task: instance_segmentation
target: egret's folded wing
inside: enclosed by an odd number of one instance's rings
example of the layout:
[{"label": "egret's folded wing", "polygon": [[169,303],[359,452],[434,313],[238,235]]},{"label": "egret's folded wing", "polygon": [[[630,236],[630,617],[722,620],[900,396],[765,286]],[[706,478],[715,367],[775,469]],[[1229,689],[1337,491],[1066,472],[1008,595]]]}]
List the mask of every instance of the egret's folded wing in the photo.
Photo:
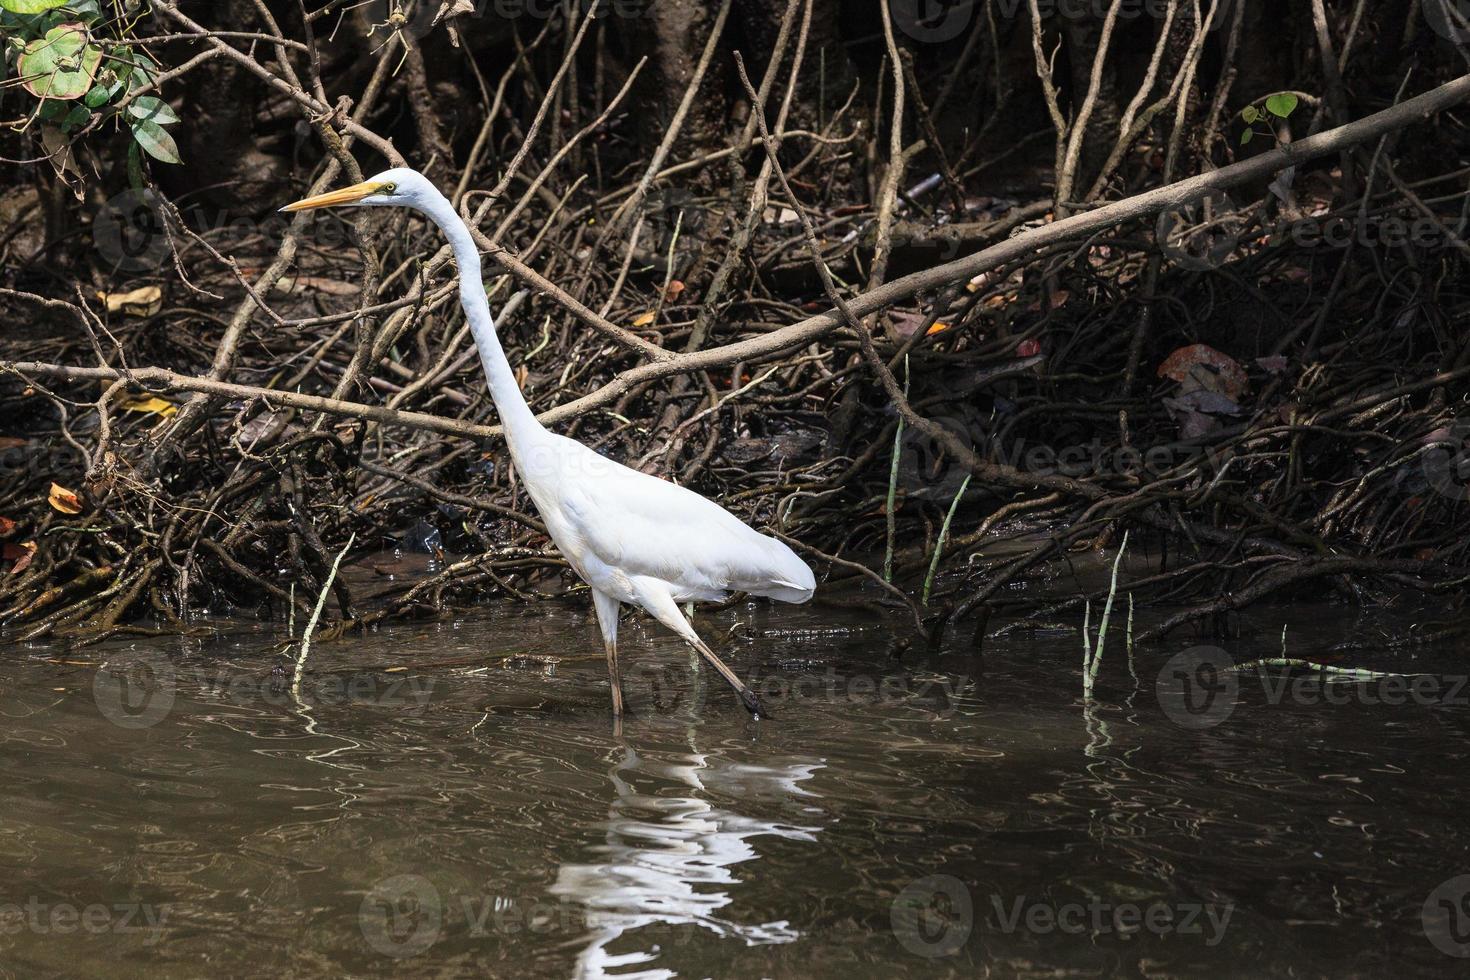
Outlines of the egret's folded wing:
[{"label": "egret's folded wing", "polygon": [[602,562],[632,575],[649,576],[693,590],[742,590],[798,602],[807,597],[815,586],[811,571],[784,543],[756,532],[727,511],[690,490],[599,457],[587,477],[563,488],[564,514],[586,546]]}]

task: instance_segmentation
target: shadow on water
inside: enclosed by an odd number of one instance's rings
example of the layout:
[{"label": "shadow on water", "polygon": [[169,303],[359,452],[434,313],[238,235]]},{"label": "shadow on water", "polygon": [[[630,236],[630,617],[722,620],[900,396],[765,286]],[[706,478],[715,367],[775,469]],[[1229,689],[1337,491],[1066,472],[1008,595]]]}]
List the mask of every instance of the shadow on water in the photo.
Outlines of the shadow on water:
[{"label": "shadow on water", "polygon": [[[1093,700],[1081,699],[1076,631],[1009,636],[978,655],[965,643],[894,659],[890,625],[816,609],[739,608],[701,624],[774,711],[758,724],[670,638],[630,623],[624,653],[632,718],[613,730],[601,657],[586,613],[574,607],[498,607],[452,624],[406,626],[318,648],[298,690],[264,635],[91,649],[21,648],[0,665],[0,976],[392,975],[545,977],[970,976],[1295,976],[1459,975],[1470,949],[1470,848],[1464,829],[1470,700],[1463,657],[1455,650],[1360,648],[1352,662],[1417,678],[1338,684],[1305,674],[1227,672],[1179,644],[1128,655],[1115,635]],[[1331,662],[1338,639],[1369,636],[1371,626],[1324,607],[1275,612],[1309,642],[1291,654]],[[1276,650],[1220,650],[1237,664]],[[1411,630],[1371,623],[1387,637]]]}]

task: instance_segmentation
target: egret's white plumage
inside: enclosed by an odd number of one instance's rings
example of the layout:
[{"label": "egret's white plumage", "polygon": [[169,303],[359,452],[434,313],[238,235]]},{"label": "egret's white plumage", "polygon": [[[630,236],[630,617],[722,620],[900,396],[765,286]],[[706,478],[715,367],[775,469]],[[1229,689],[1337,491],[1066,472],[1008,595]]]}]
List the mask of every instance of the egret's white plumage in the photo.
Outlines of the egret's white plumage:
[{"label": "egret's white plumage", "polygon": [[498,340],[482,282],[479,252],[466,225],[435,186],[416,171],[401,168],[386,171],[359,185],[300,201],[283,211],[342,205],[409,207],[424,214],[442,230],[451,244],[459,270],[461,301],[483,363],[491,395],[500,414],[514,464],[559,550],[592,590],[609,664],[615,714],[622,714],[622,696],[616,650],[617,616],[621,602],[639,606],[688,642],[732,684],[749,710],[759,711],[759,701],[700,639],[677,605],[688,600],[717,600],[736,590],[788,602],[804,602],[812,596],[816,583],[811,569],[783,542],[755,531],[723,508],[687,489],[614,462],[575,441],[548,431],[536,418],[525,401]]}]

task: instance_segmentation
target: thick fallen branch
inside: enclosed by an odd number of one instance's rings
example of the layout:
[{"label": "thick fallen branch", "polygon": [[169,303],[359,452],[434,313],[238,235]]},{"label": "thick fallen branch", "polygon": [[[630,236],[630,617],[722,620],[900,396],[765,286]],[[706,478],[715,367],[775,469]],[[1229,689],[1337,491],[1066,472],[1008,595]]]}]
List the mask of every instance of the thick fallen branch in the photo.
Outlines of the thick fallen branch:
[{"label": "thick fallen branch", "polygon": [[[261,398],[271,405],[283,406],[472,438],[494,438],[500,435],[500,426],[485,426],[425,413],[399,410],[326,397],[238,384],[179,374],[160,368],[138,368],[126,374],[153,392],[188,391],[239,399]],[[124,372],[112,368],[83,367],[33,362],[0,361],[0,372],[16,374],[24,379],[35,377],[111,381],[125,378]]]}]

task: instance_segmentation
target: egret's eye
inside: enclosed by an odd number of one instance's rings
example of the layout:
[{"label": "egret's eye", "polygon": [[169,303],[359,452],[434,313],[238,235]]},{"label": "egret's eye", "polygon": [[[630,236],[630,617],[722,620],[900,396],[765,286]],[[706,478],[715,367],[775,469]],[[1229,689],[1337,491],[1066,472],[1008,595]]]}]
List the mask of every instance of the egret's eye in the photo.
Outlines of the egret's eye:
[{"label": "egret's eye", "polygon": [[390,195],[396,193],[396,184],[390,182],[382,186],[381,193]]}]

